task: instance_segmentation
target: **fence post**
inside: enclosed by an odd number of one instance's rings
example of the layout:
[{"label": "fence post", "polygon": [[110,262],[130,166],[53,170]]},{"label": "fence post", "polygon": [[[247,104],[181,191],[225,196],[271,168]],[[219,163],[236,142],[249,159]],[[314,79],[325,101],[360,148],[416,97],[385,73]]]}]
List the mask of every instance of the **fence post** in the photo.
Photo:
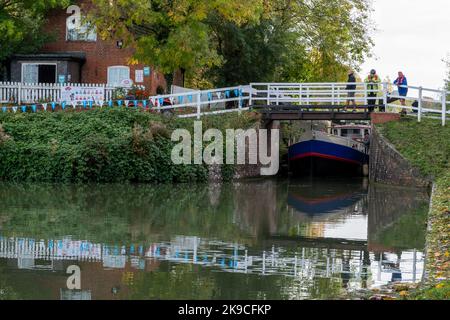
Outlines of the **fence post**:
[{"label": "fence post", "polygon": [[243,105],[243,99],[242,86],[239,86],[238,90],[239,90],[238,96],[239,96],[238,106],[239,110],[238,113],[241,114]]},{"label": "fence post", "polygon": [[270,106],[270,92],[271,86],[269,83],[267,86],[267,106]]},{"label": "fence post", "polygon": [[442,125],[445,126],[446,122],[446,93],[445,89],[442,93]]},{"label": "fence post", "polygon": [[388,84],[387,82],[383,82],[383,96],[384,112],[388,111],[387,110],[388,97],[387,99],[388,92]]},{"label": "fence post", "polygon": [[279,87],[277,87],[276,90],[276,104],[278,107],[279,103]]},{"label": "fence post", "polygon": [[249,91],[250,89],[249,98],[249,107],[252,107],[253,101],[253,84],[250,84],[250,87]]},{"label": "fence post", "polygon": [[19,106],[21,103],[22,86],[22,82],[19,82],[18,85],[18,95],[17,102]]},{"label": "fence post", "polygon": [[200,90],[197,94],[197,119],[200,120],[201,118],[201,94]]},{"label": "fence post", "polygon": [[422,106],[423,92],[423,88],[421,87],[419,87],[419,93],[418,110],[418,122],[421,122],[422,116]]},{"label": "fence post", "polygon": [[303,105],[302,104],[302,84],[299,84],[299,106]]},{"label": "fence post", "polygon": [[332,87],[332,104],[334,107],[335,103],[335,85],[333,82]]}]

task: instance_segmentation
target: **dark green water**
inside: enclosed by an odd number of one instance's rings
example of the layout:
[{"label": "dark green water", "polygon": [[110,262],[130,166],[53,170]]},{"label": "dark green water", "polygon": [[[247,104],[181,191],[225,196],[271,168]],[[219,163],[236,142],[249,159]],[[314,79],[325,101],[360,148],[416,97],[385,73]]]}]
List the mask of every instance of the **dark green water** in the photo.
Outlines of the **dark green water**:
[{"label": "dark green water", "polygon": [[[367,185],[362,179],[349,181],[263,180],[225,185],[104,185],[80,186],[0,184],[0,299],[290,299],[325,299],[341,297],[360,289],[386,284],[393,281],[420,281],[422,275],[428,196],[425,191]],[[81,290],[68,290],[68,266],[79,266]]]}]

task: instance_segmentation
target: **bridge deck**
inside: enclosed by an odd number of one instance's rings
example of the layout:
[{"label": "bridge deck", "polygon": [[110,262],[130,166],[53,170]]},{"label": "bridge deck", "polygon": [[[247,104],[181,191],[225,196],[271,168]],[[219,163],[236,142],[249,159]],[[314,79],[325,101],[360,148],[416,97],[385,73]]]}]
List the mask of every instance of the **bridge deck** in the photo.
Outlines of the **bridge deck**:
[{"label": "bridge deck", "polygon": [[[319,106],[315,105],[255,105],[250,108],[261,113],[266,120],[351,120],[371,120],[371,115],[368,105],[360,105],[356,107],[357,112],[352,112],[353,107],[348,107],[348,111],[345,111],[345,106],[331,105],[323,105]],[[375,105],[375,108],[382,108],[385,106],[379,105]]]}]

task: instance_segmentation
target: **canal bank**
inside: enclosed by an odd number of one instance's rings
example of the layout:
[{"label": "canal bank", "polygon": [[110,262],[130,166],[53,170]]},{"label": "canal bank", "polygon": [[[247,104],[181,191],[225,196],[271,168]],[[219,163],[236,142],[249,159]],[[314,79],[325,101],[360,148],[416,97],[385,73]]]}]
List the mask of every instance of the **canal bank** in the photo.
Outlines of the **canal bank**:
[{"label": "canal bank", "polygon": [[444,127],[437,121],[427,119],[419,123],[411,119],[403,119],[399,121],[375,125],[371,169],[371,177],[373,181],[396,185],[400,184],[423,187],[430,186],[432,190],[426,241],[426,261],[423,283],[419,286],[400,286],[387,288],[387,292],[393,291],[397,292],[396,297],[416,299],[450,299],[450,261],[449,257],[450,229],[450,130],[448,126]]},{"label": "canal bank", "polygon": [[[194,136],[194,120],[130,108],[115,107],[91,110],[84,112],[77,111],[28,113],[0,113],[0,180],[7,181],[84,183],[94,182],[99,183],[129,182],[142,183],[163,183],[204,182],[214,176],[216,171],[220,171],[220,180],[231,180],[236,172],[234,166],[224,165],[219,170],[203,165],[175,165],[171,157],[174,146],[179,143],[171,140],[172,132],[177,129],[185,129]],[[202,130],[217,129],[224,133],[226,129],[239,129],[258,128],[260,124],[260,115],[250,112],[244,112],[207,117],[202,119]]]}]

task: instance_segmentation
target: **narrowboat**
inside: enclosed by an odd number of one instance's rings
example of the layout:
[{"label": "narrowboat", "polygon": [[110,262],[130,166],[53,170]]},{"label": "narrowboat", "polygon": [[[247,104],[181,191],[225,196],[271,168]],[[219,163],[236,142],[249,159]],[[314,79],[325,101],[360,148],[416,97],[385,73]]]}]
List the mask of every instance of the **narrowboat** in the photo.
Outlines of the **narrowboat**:
[{"label": "narrowboat", "polygon": [[370,135],[371,131],[371,127],[367,125],[337,125],[330,128],[328,132],[312,130],[304,133],[300,141],[289,147],[289,165],[291,172],[298,174],[306,174],[334,176],[338,176],[342,174],[349,175],[361,175],[363,171],[363,166],[368,164],[369,159],[368,148],[364,142],[366,135]]}]

